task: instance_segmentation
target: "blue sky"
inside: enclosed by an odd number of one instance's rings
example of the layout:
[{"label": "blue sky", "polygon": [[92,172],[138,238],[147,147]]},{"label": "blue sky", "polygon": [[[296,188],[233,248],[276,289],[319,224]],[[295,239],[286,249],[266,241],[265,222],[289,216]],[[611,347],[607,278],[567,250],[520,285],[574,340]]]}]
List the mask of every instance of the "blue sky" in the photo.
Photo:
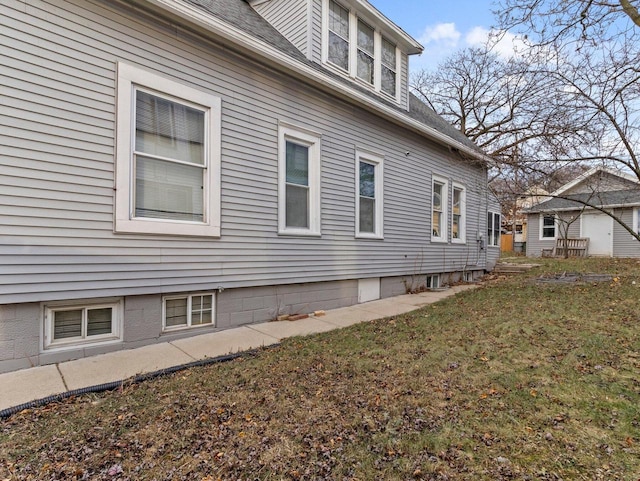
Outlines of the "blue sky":
[{"label": "blue sky", "polygon": [[421,56],[412,56],[410,62],[411,68],[414,72],[422,68],[434,69],[439,62],[458,49],[478,44],[484,41],[490,28],[494,23],[494,17],[491,11],[493,7],[493,0],[369,0],[378,10],[416,39],[424,46],[425,50]]}]

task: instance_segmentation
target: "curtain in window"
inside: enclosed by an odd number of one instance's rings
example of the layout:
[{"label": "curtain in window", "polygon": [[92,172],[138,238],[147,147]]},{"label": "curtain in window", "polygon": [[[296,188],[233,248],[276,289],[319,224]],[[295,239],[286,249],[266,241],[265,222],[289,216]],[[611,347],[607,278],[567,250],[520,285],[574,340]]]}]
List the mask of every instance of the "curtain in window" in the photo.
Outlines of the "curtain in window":
[{"label": "curtain in window", "polygon": [[135,217],[142,217],[203,222],[204,218],[205,112],[141,91],[136,91],[136,101],[135,182]]}]

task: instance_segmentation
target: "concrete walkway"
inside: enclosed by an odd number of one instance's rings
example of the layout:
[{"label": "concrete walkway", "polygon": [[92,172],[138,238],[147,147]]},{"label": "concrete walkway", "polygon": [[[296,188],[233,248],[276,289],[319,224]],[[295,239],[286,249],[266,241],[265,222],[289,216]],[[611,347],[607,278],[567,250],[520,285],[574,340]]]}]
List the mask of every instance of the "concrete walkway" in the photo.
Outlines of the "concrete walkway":
[{"label": "concrete walkway", "polygon": [[0,375],[0,410],[68,391],[126,379],[141,374],[148,373],[208,358],[212,358],[275,344],[285,338],[329,331],[358,323],[409,312],[476,286],[472,285],[460,285],[443,291],[431,292],[393,297],[328,311],[322,317],[312,317],[295,321],[283,321],[254,324],[203,335],[80,359],[7,373]]}]

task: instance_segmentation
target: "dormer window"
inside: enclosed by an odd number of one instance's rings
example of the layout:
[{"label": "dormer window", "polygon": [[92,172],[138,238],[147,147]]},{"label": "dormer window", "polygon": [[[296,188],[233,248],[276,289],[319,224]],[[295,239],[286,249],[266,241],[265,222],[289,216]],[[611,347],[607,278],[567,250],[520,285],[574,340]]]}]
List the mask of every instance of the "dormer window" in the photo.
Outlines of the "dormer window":
[{"label": "dormer window", "polygon": [[349,70],[349,11],[333,1],[330,1],[329,8],[328,45],[328,61],[347,71]]},{"label": "dormer window", "polygon": [[399,76],[401,56],[397,45],[381,32],[380,28],[386,29],[389,27],[379,25],[377,18],[371,17],[371,12],[357,12],[344,6],[353,4],[348,0],[343,0],[343,5],[335,0],[323,0],[325,14],[324,19],[323,61],[330,67],[338,68],[342,72],[361,84],[398,101],[399,97]]},{"label": "dormer window", "polygon": [[373,29],[360,20],[358,20],[357,49],[357,77],[366,82],[372,85],[374,84],[374,29]]},{"label": "dormer window", "polygon": [[396,46],[383,37],[382,40],[381,75],[381,90],[386,93],[394,97],[396,96],[396,78],[397,80],[396,70],[397,61]]}]

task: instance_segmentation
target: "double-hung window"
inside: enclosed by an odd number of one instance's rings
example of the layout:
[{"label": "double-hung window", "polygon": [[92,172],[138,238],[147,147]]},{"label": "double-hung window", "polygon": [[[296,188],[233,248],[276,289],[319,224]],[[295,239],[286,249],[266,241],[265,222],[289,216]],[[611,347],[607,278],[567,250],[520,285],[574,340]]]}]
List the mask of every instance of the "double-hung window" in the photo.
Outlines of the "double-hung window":
[{"label": "double-hung window", "polygon": [[371,85],[374,85],[374,29],[370,27],[360,20],[358,20],[357,35],[357,77]]},{"label": "double-hung window", "polygon": [[356,210],[356,237],[383,238],[383,157],[360,151],[359,151],[356,154],[356,187],[357,191]]},{"label": "double-hung window", "polygon": [[453,184],[452,215],[451,237],[453,243],[465,243],[466,241],[466,193],[465,189],[461,185]]},{"label": "double-hung window", "polygon": [[349,71],[349,50],[350,46],[349,41],[349,32],[350,28],[349,11],[334,1],[330,1],[328,13],[328,56],[327,60],[333,64],[345,70]]},{"label": "double-hung window", "polygon": [[487,214],[487,242],[488,246],[495,247],[500,247],[500,239],[501,217],[499,213],[489,211]]},{"label": "double-hung window", "polygon": [[320,135],[307,130],[287,125],[281,124],[279,128],[279,234],[308,235],[320,235]]},{"label": "double-hung window", "polygon": [[431,223],[432,233],[431,237],[432,241],[441,242],[447,242],[447,230],[446,226],[447,214],[448,186],[448,181],[434,176],[432,182],[432,216]]},{"label": "double-hung window", "polygon": [[385,38],[383,36],[382,41],[381,72],[381,90],[385,93],[394,97],[396,96],[397,60],[396,46]]},{"label": "double-hung window", "polygon": [[115,232],[132,233],[206,236],[220,236],[220,126],[221,102],[219,98],[120,62],[118,69],[116,208]]},{"label": "double-hung window", "polygon": [[44,344],[45,349],[74,346],[89,343],[120,341],[122,313],[121,315],[121,302],[112,300],[100,303],[88,304],[53,304],[45,307],[45,321]]},{"label": "double-hung window", "polygon": [[323,8],[323,49],[322,60],[331,67],[335,67],[352,78],[360,81],[365,85],[376,91],[392,97],[398,100],[400,62],[401,58],[400,51],[394,42],[382,35],[381,31],[376,28],[375,20],[369,17],[360,17],[357,12],[350,10],[335,0],[322,0]]},{"label": "double-hung window", "polygon": [[540,214],[540,239],[556,239],[556,216],[553,214]]}]

